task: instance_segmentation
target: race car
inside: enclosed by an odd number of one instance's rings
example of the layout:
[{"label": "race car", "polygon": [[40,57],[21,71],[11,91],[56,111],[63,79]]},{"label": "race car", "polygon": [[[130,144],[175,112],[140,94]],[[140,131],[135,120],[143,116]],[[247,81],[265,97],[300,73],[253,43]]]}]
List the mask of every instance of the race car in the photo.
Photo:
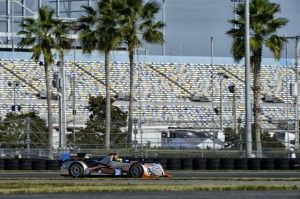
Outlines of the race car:
[{"label": "race car", "polygon": [[141,160],[136,160],[130,161],[126,159],[121,162],[115,161],[109,161],[110,157],[105,157],[99,160],[95,160],[84,157],[76,157],[63,161],[61,167],[61,175],[67,175],[75,177],[92,176],[126,176],[136,178],[141,177],[145,178],[158,177],[171,177],[171,175],[166,173],[161,164],[154,161],[148,162]]}]

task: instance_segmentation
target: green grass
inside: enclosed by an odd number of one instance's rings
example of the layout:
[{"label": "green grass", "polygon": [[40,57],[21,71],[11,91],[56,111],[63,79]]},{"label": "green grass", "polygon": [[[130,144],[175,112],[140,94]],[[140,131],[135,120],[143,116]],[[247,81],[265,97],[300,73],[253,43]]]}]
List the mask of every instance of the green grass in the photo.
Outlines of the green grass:
[{"label": "green grass", "polygon": [[141,191],[221,191],[244,190],[299,190],[300,187],[294,186],[288,186],[266,185],[253,185],[231,186],[212,186],[190,185],[170,185],[152,184],[148,185],[127,183],[122,184],[106,183],[80,183],[52,182],[43,183],[33,182],[22,182],[10,183],[0,182],[0,194],[9,194],[32,193],[53,193],[76,192],[112,192]]}]

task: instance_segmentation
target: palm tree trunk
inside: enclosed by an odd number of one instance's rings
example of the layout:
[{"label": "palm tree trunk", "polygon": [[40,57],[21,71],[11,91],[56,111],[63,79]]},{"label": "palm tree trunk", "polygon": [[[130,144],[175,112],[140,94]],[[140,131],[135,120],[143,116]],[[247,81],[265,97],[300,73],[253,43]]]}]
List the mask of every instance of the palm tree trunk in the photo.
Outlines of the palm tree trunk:
[{"label": "palm tree trunk", "polygon": [[105,52],[105,70],[106,88],[106,103],[105,126],[105,146],[108,151],[110,148],[110,136],[111,118],[111,113],[110,96],[110,92],[109,71],[109,52]]},{"label": "palm tree trunk", "polygon": [[262,157],[262,152],[261,133],[261,120],[260,116],[261,112],[261,106],[260,108],[261,102],[261,82],[260,84],[261,78],[261,64],[262,48],[258,50],[253,52],[253,64],[254,83],[253,87],[254,101],[253,113],[254,117],[254,128],[253,130],[255,134],[255,142],[256,152],[256,156],[260,158]]},{"label": "palm tree trunk", "polygon": [[46,81],[47,99],[48,117],[48,142],[49,158],[52,159],[53,159],[53,129],[52,112],[51,101],[52,97],[50,85],[49,80],[49,67],[47,62],[45,61],[44,60],[45,66],[45,77]]},{"label": "palm tree trunk", "polygon": [[133,49],[129,49],[129,53],[130,77],[130,88],[129,110],[128,127],[128,136],[127,143],[130,144],[131,144],[132,140],[133,122],[133,98],[134,100],[133,93],[134,75],[134,51]]}]

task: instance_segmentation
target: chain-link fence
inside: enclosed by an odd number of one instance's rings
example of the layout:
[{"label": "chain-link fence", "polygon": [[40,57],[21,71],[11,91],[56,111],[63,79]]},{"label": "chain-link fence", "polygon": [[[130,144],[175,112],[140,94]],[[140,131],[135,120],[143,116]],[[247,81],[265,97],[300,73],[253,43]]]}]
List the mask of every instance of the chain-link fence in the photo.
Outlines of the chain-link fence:
[{"label": "chain-link fence", "polygon": [[[131,142],[127,141],[128,134],[126,126],[119,129],[114,129],[114,126],[125,126],[112,122],[110,150],[105,149],[105,127],[97,127],[98,132],[93,129],[79,127],[74,129],[68,128],[67,137],[67,146],[60,146],[60,135],[58,126],[54,125],[53,136],[53,154],[58,157],[62,152],[67,150],[76,153],[86,153],[95,156],[101,156],[113,151],[126,156],[167,157],[229,157],[236,158],[245,157],[245,152],[244,131],[242,127],[242,121],[239,122],[238,129],[227,127],[221,131],[216,124],[215,129],[210,128],[211,124],[196,127],[198,122],[178,122],[174,123],[150,122],[140,122],[136,119],[133,125],[133,133]],[[5,158],[18,157],[48,157],[49,153],[47,128],[45,122],[34,117],[15,117],[11,115],[0,122],[0,156]],[[286,121],[282,121],[269,128],[263,128],[261,133],[263,150],[262,157],[271,158],[288,158],[293,155],[298,156],[299,151],[293,151],[295,136],[292,122]],[[256,155],[255,146],[255,139],[253,135],[253,154]]]}]

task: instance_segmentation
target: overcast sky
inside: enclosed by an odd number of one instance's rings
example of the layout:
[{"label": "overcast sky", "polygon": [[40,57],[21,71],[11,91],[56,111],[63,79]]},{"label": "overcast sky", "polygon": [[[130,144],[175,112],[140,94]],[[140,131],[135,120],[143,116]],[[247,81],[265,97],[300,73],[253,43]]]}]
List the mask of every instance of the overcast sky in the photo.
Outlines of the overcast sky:
[{"label": "overcast sky", "polygon": [[[227,31],[232,27],[228,22],[228,20],[233,18],[233,3],[229,0],[165,0],[166,4],[166,54],[182,55],[205,56],[210,56],[210,37],[214,37],[214,48],[215,56],[230,56],[231,40],[225,33]],[[271,0],[281,5],[281,13],[277,16],[288,18],[289,24],[279,31],[279,34],[291,36],[300,35],[300,0]],[[161,48],[159,47],[148,46],[151,54],[161,54]],[[292,57],[294,53],[293,51],[295,44],[292,41],[288,48]],[[263,57],[271,57],[270,52],[265,52]]]}]

